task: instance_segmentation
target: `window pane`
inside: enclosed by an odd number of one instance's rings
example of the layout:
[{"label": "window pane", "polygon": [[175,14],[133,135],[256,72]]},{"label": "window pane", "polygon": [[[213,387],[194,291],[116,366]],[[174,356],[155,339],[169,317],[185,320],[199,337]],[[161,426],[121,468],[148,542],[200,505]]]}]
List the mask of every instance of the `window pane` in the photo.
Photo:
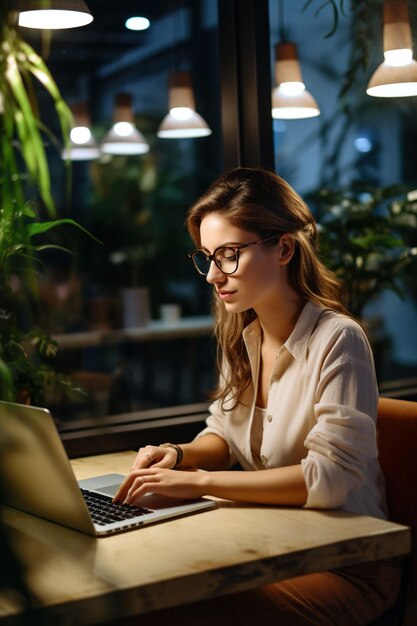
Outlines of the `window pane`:
[{"label": "window pane", "polygon": [[[332,8],[319,2],[285,2],[270,0],[269,7],[273,86],[300,78],[319,109],[320,116],[292,119],[283,109],[290,99],[293,106],[300,94],[277,99],[273,127],[276,170],[308,201],[320,224],[322,245],[329,241],[330,263],[345,281],[348,307],[367,322],[382,393],[391,394],[396,385],[385,385],[388,380],[405,379],[399,386],[414,388],[417,365],[417,292],[415,255],[404,264],[398,263],[401,254],[408,255],[416,248],[417,219],[412,201],[407,201],[407,191],[417,187],[416,157],[416,123],[414,98],[382,98],[368,96],[366,89],[372,74],[383,61],[382,4],[370,3],[367,9],[347,7],[343,14],[338,7],[338,20],[336,25]],[[275,46],[284,42],[296,44],[297,60],[288,65],[288,58],[295,50],[282,50],[274,69]],[[403,241],[402,249],[392,243],[401,236]],[[388,238],[381,239],[381,223]],[[402,292],[401,297],[387,286]]]},{"label": "window pane", "polygon": [[[142,2],[90,0],[88,4],[95,21],[82,28],[52,32],[50,43],[44,34],[28,30],[25,35],[35,48],[50,51],[45,57],[66,102],[72,107],[76,129],[70,151],[72,162],[72,184],[68,186],[62,160],[54,145],[48,149],[59,217],[73,217],[93,234],[97,242],[72,226],[51,235],[51,242],[69,249],[72,255],[57,249],[42,254],[40,313],[37,320],[61,345],[58,368],[86,391],[88,395],[49,394],[47,403],[57,418],[74,419],[205,400],[214,383],[212,324],[210,313],[210,288],[194,269],[187,253],[194,248],[184,224],[188,208],[222,170],[217,37],[216,1],[174,1]],[[150,27],[142,31],[127,30],[125,20],[135,15],[149,18]],[[183,107],[193,107],[198,114],[199,136],[190,138],[191,112]],[[160,137],[170,126],[186,125],[185,136]],[[53,132],[60,133],[46,99],[41,101]],[[182,107],[175,120],[165,120],[171,106]]]}]

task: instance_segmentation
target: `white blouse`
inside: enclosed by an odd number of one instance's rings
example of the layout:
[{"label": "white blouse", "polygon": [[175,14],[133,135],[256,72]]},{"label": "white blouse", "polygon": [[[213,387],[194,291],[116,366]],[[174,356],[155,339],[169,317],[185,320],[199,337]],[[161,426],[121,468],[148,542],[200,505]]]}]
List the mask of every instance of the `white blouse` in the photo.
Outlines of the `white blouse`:
[{"label": "white blouse", "polygon": [[343,315],[307,302],[289,338],[279,350],[271,376],[267,406],[264,414],[255,414],[260,362],[261,330],[257,318],[245,329],[243,335],[251,366],[252,382],[243,394],[241,404],[230,410],[222,410],[219,401],[212,402],[206,428],[196,437],[209,433],[216,433],[228,443],[230,450],[230,466],[238,462],[246,471],[301,464],[308,492],[307,508],[335,508],[382,518],[386,517],[384,482],[377,457],[376,432],[375,428],[378,394],[371,348],[362,329],[355,321]]}]

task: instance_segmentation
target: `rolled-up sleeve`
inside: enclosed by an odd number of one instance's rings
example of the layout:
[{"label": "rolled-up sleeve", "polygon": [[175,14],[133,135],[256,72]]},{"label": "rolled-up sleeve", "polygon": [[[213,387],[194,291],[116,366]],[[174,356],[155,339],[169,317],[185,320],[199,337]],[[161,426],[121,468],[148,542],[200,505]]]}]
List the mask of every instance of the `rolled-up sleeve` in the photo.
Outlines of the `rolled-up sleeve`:
[{"label": "rolled-up sleeve", "polygon": [[307,457],[301,462],[308,493],[308,498],[305,506],[309,508],[338,508],[344,505],[349,494],[360,487],[365,481],[369,461],[377,457],[375,420],[378,396],[372,358],[367,340],[358,332],[349,331],[343,333],[329,351],[321,369],[314,410],[316,423],[306,438],[304,444],[308,451]]}]

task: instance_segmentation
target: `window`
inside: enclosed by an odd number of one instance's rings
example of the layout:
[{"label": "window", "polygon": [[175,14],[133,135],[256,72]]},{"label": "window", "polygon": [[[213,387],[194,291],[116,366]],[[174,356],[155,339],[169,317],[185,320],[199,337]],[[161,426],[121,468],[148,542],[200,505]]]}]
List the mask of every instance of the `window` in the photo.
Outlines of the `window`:
[{"label": "window", "polygon": [[[69,190],[61,157],[53,144],[49,152],[58,216],[74,218],[94,235],[95,240],[73,227],[63,228],[51,241],[72,251],[70,255],[60,250],[44,253],[45,270],[41,274],[41,309],[38,322],[56,338],[60,346],[58,367],[88,394],[54,394],[47,403],[59,421],[86,419],[201,401],[214,385],[214,350],[210,309],[210,288],[195,272],[187,254],[193,246],[184,225],[187,209],[223,168],[217,33],[217,2],[161,0],[155,3],[142,2],[90,0],[89,7],[95,20],[87,27],[53,32],[46,59],[66,101],[72,108],[76,130],[69,153],[72,161],[72,182]],[[193,138],[160,138],[161,124],[169,112],[170,96],[192,98],[207,136]],[[127,30],[125,22],[134,12],[150,19],[149,29],[142,31]],[[29,30],[25,36],[36,48],[46,50],[45,34]],[[115,137],[114,123],[122,121],[121,134]],[[45,115],[54,130],[55,118],[52,111]],[[130,140],[133,124],[136,144]],[[85,140],[85,127],[92,133]]]}]

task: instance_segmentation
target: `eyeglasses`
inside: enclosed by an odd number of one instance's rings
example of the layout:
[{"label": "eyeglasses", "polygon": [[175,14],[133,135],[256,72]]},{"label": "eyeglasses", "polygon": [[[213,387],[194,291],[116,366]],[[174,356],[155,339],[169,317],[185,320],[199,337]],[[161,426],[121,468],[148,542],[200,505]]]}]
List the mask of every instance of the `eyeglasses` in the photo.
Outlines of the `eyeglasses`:
[{"label": "eyeglasses", "polygon": [[212,255],[208,254],[200,249],[193,251],[188,255],[192,260],[197,271],[200,275],[207,276],[209,272],[211,263],[213,261],[220,271],[227,275],[234,274],[237,270],[239,265],[240,251],[247,247],[275,239],[279,239],[280,235],[274,235],[276,236],[257,240],[249,243],[232,246],[221,246],[215,249]]}]

